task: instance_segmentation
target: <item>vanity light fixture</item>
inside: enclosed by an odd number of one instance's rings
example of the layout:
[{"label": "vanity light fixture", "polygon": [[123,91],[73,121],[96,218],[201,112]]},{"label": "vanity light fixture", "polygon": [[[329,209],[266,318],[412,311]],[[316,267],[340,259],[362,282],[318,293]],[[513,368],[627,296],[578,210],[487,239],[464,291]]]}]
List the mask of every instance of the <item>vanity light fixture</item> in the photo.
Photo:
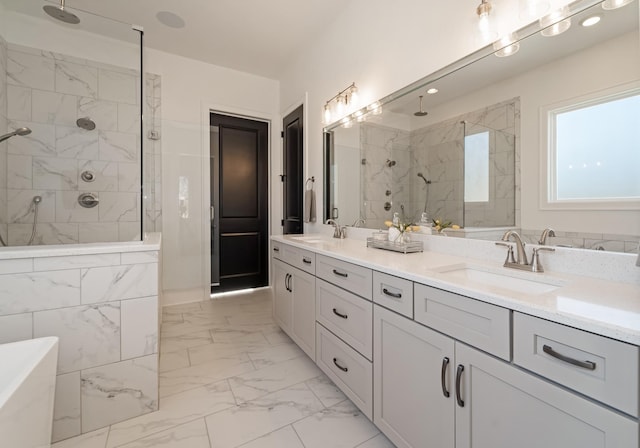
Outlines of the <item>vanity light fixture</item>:
[{"label": "vanity light fixture", "polygon": [[538,19],[548,11],[550,7],[550,2],[546,0],[519,0],[519,15],[521,19]]},{"label": "vanity light fixture", "polygon": [[375,101],[377,102],[372,103],[367,106],[367,110],[373,114],[374,115],[378,115],[382,114],[382,106],[379,101]]},{"label": "vanity light fixture", "polygon": [[571,18],[568,17],[570,12],[568,6],[552,11],[551,13],[543,17],[539,20],[539,24],[542,29],[541,35],[547,37],[552,37],[561,34],[569,29],[571,25]]},{"label": "vanity light fixture", "polygon": [[347,116],[348,117],[344,117],[340,122],[342,127],[347,129],[352,127],[353,125],[353,121],[351,117]]},{"label": "vanity light fixture", "polygon": [[633,2],[635,0],[605,0],[602,4],[602,8],[606,10],[611,10],[619,8],[627,5]]},{"label": "vanity light fixture", "polygon": [[324,122],[325,124],[329,124],[333,121],[339,119],[353,110],[358,107],[358,89],[354,81],[352,84],[339,92],[325,103],[323,114]]},{"label": "vanity light fixture", "polygon": [[506,35],[501,38],[493,43],[494,55],[498,57],[506,57],[511,56],[515,54],[519,51],[520,45],[518,41],[517,33],[513,32]]},{"label": "vanity light fixture", "polygon": [[355,118],[357,122],[364,122],[366,119],[366,117],[363,111],[362,110],[358,110],[352,114],[354,118]]},{"label": "vanity light fixture", "polygon": [[580,23],[580,25],[584,27],[589,27],[595,25],[600,22],[602,16],[598,15],[594,15],[583,19]]},{"label": "vanity light fixture", "polygon": [[431,88],[427,90],[426,93],[431,95],[432,94],[438,93],[438,89],[436,88]]}]

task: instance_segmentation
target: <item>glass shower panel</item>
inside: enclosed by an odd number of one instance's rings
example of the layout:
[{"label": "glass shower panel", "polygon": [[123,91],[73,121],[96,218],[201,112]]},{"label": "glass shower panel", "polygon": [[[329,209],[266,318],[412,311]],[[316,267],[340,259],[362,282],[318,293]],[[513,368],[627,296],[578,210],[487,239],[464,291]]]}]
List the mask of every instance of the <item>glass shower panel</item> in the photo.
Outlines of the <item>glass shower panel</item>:
[{"label": "glass shower panel", "polygon": [[37,2],[18,2],[2,0],[5,21],[0,42],[0,99],[0,135],[23,127],[31,130],[29,134],[15,136],[0,144],[0,233],[4,243],[11,246],[126,241],[141,240],[143,207],[142,187],[143,131],[141,118],[143,105],[142,54],[142,33],[130,25],[70,8],[64,9],[78,17],[78,25],[62,22],[47,15]]}]

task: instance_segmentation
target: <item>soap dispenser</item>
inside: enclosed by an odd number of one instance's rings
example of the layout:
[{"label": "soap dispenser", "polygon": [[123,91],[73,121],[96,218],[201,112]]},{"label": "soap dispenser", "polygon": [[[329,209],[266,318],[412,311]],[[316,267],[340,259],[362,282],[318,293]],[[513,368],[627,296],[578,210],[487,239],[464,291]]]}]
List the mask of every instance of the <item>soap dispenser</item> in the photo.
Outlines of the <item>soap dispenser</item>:
[{"label": "soap dispenser", "polygon": [[421,217],[419,223],[420,228],[420,232],[424,234],[432,234],[432,225],[427,215],[427,212],[422,212]]}]

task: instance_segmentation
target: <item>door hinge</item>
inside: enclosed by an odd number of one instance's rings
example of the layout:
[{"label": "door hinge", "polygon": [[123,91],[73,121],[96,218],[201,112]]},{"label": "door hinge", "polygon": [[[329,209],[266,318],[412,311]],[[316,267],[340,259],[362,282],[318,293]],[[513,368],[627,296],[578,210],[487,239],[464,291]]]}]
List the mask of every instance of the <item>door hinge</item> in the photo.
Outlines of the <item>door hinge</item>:
[{"label": "door hinge", "polygon": [[285,181],[285,177],[287,177],[283,174],[282,174],[280,175],[279,175],[281,179],[281,182],[284,182]]},{"label": "door hinge", "polygon": [[284,219],[282,219],[281,222],[281,226],[284,227]]},{"label": "door hinge", "polygon": [[284,131],[281,131],[281,138],[284,138]]}]

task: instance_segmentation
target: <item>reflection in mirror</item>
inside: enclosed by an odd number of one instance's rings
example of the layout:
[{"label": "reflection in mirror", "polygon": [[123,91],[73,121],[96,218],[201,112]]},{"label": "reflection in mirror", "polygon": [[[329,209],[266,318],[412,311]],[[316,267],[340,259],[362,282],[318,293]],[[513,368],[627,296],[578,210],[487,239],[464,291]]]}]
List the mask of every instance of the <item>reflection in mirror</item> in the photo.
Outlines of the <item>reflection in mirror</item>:
[{"label": "reflection in mirror", "polygon": [[[407,221],[417,221],[425,208],[430,218],[446,221],[465,227],[463,231],[446,233],[456,236],[496,238],[501,232],[486,232],[490,228],[517,227],[529,242],[537,242],[544,227],[557,226],[548,220],[557,216],[545,211],[542,199],[546,193],[546,161],[548,136],[545,132],[548,118],[542,112],[554,104],[579,103],[586,95],[607,92],[615,86],[637,86],[640,81],[640,59],[638,49],[638,2],[613,10],[604,10],[599,2],[585,1],[572,4],[571,28],[557,35],[542,35],[537,22],[521,30],[520,50],[511,57],[494,57],[492,46],[485,48],[380,100],[382,115],[364,115],[364,120],[353,120],[349,129],[335,124],[325,128],[325,218],[336,217],[347,226],[360,217],[368,228],[380,228],[396,212],[403,213]],[[581,211],[565,209],[560,222],[568,228],[558,228],[548,243],[576,247],[635,252],[638,245],[638,228],[631,223],[621,221],[622,231],[607,226],[601,215],[591,215],[587,206]],[[598,26],[587,28],[579,25],[584,19],[595,14],[603,17]],[[627,129],[632,142],[640,131],[640,125]],[[604,114],[598,121],[604,126],[612,119]],[[585,222],[590,223],[585,230],[572,228]],[[526,184],[527,196],[521,199],[523,180]],[[637,208],[640,198],[630,198]],[[522,159],[529,162],[520,169]],[[617,210],[623,217],[626,209]]]}]

